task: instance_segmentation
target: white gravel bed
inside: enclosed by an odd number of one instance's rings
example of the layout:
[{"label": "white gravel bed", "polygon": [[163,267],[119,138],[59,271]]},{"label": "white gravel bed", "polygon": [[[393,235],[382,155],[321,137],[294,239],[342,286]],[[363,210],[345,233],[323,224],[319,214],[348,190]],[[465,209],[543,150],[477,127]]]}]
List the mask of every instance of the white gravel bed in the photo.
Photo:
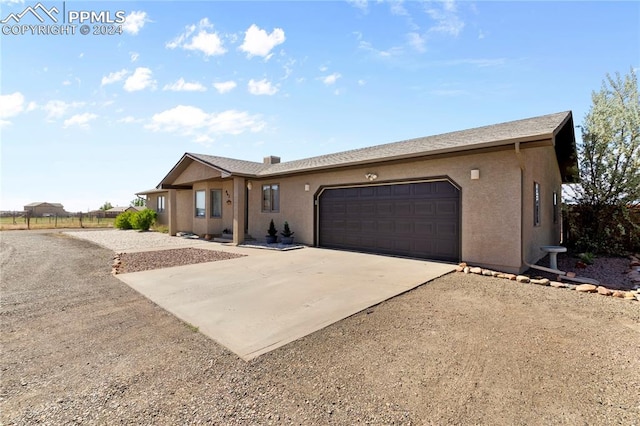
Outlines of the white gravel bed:
[{"label": "white gravel bed", "polygon": [[141,232],[133,230],[115,230],[85,231],[66,231],[63,233],[73,237],[90,241],[106,248],[119,252],[135,250],[155,249],[161,247],[194,247],[210,243],[202,240],[188,238],[174,237],[158,232]]}]

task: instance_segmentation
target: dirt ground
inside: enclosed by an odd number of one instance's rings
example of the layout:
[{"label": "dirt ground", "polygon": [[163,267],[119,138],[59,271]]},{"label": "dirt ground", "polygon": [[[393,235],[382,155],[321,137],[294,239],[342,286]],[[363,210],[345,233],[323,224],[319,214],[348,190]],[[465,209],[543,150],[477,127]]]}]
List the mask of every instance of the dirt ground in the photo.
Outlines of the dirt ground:
[{"label": "dirt ground", "polygon": [[639,425],[640,413],[640,303],[469,274],[450,274],[246,363],[129,288],[110,274],[112,251],[58,233],[0,232],[1,264],[1,359],[0,424],[321,424],[610,424]]}]

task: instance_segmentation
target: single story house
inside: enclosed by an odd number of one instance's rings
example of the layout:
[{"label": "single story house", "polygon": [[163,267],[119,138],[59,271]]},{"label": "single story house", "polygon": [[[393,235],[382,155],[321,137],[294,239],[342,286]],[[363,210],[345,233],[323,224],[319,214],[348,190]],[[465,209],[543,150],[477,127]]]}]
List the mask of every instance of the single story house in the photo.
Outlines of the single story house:
[{"label": "single story house", "polygon": [[139,211],[139,207],[129,206],[116,206],[106,210],[104,213],[106,218],[114,218],[120,214],[127,211],[131,212],[135,212]]},{"label": "single story house", "polygon": [[70,213],[66,212],[62,204],[58,203],[38,202],[34,202],[24,206],[24,211],[28,214],[33,217],[52,216],[68,216]]},{"label": "single story house", "polygon": [[463,261],[506,272],[521,272],[544,256],[540,246],[560,244],[561,235],[561,185],[579,180],[572,113],[568,111],[488,126],[286,162],[275,156],[266,157],[262,163],[186,152],[155,188],[138,194],[147,198],[147,207],[156,209],[159,222],[168,226],[171,235],[184,231],[200,234],[219,234],[225,229],[233,230],[233,243],[240,244],[251,236],[262,241],[272,218],[280,232],[288,221],[297,242],[313,246],[458,262]]}]

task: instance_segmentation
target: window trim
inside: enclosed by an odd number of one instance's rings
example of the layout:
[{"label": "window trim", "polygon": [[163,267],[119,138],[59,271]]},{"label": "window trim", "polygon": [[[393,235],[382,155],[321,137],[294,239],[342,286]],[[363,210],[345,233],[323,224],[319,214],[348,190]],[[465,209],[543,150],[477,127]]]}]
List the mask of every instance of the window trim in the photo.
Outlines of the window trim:
[{"label": "window trim", "polygon": [[166,196],[164,195],[158,195],[156,201],[156,212],[159,213],[164,213],[166,208]]},{"label": "window trim", "polygon": [[[206,218],[206,190],[198,190],[194,191],[194,214],[195,218]],[[203,195],[203,204],[202,208],[198,209],[198,194],[199,194],[202,193]],[[202,210],[202,214],[198,214],[198,210]]]},{"label": "window trim", "polygon": [[541,201],[541,195],[540,184],[534,181],[533,196],[533,222],[535,227],[541,226],[541,211],[540,207]]},{"label": "window trim", "polygon": [[[222,189],[215,188],[210,190],[211,200],[211,202],[210,217],[213,218],[217,219],[222,218],[223,212],[222,191]],[[219,194],[218,201],[219,199],[219,215],[213,215],[216,210],[214,207],[215,198],[213,194],[215,192]]]},{"label": "window trim", "polygon": [[[279,183],[273,183],[269,184],[262,184],[261,207],[261,211],[264,213],[278,213],[280,204],[280,191],[281,187]],[[268,188],[269,192],[269,200],[266,200],[265,192]],[[269,202],[269,208],[265,208],[265,201]],[[277,204],[277,208],[273,208],[274,204]],[[273,197],[275,193],[277,197]],[[273,203],[275,199],[276,203]],[[275,191],[273,190],[275,186]]]}]

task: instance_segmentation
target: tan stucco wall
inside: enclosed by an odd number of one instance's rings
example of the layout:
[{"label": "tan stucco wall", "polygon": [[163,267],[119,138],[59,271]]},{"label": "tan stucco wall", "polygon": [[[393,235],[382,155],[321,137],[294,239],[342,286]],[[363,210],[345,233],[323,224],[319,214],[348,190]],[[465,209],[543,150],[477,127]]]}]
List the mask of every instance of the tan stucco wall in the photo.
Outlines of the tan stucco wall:
[{"label": "tan stucco wall", "polygon": [[[562,181],[555,155],[554,148],[550,146],[522,150],[525,165],[525,169],[523,173],[523,225],[524,257],[526,261],[533,264],[546,255],[539,247],[546,245],[559,245],[561,238],[561,216],[554,224],[553,211],[553,192],[558,193],[558,210],[560,210],[560,202]],[[540,186],[540,226],[534,226],[534,182],[538,182]]]},{"label": "tan stucco wall", "polygon": [[202,181],[219,177],[221,176],[220,172],[202,164],[197,162],[192,162],[175,180],[172,184],[176,185],[189,184],[196,181]]},{"label": "tan stucco wall", "polygon": [[[157,212],[157,218],[155,222],[159,225],[163,225],[168,226],[169,222],[169,200],[168,191],[164,193],[160,193],[148,194],[146,200],[146,207]],[[165,196],[165,211],[159,214],[157,211],[157,201],[159,196]]]},{"label": "tan stucco wall", "polygon": [[[232,229],[233,225],[233,181],[229,179],[225,180],[216,179],[211,181],[199,182],[193,184],[193,190],[191,194],[191,203],[192,207],[191,212],[192,227],[191,232],[200,235],[210,234],[213,235],[221,234],[224,228]],[[211,217],[211,189],[222,189],[222,218],[217,218]],[[195,217],[195,191],[205,190],[205,202],[206,210],[204,219]],[[230,205],[227,201],[231,201]]]},{"label": "tan stucco wall", "polygon": [[[314,228],[314,195],[321,185],[344,184],[369,184],[364,174],[374,171],[378,176],[376,183],[383,181],[422,179],[446,175],[461,188],[461,259],[468,262],[506,271],[514,271],[520,269],[521,250],[519,238],[521,227],[520,185],[521,181],[519,164],[514,150],[412,162],[392,165],[381,165],[282,178],[251,180],[253,187],[249,194],[249,234],[258,239],[264,239],[269,222],[273,218],[280,232],[286,219],[289,223],[298,243],[313,244]],[[280,183],[280,211],[276,213],[261,213],[261,184]],[[480,169],[480,180],[470,180],[470,171],[474,168]],[[304,192],[305,183],[310,185],[310,191]]]},{"label": "tan stucco wall", "polygon": [[194,200],[191,190],[176,190],[176,210],[175,214],[176,226],[176,232],[192,232],[193,228],[194,212]]}]

